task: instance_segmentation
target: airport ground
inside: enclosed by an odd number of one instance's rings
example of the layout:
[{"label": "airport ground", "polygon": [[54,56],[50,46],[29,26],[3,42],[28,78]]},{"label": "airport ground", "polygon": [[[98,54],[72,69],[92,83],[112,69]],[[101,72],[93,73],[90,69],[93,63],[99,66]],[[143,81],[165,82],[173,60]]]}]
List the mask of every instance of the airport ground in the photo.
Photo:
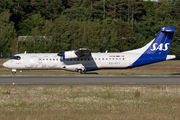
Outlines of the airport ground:
[{"label": "airport ground", "polygon": [[[161,120],[168,119],[179,119],[180,117],[179,111],[180,111],[180,85],[107,85],[109,84],[101,85],[29,85],[18,85],[0,85],[0,119],[17,119],[21,120],[38,119],[60,119],[64,120],[71,119],[84,119],[88,120],[95,119],[101,120],[104,119],[116,120],[117,119],[129,120],[136,119],[134,120],[155,119]],[[139,67],[131,69],[113,70],[103,70],[88,72],[87,76],[88,75],[92,76],[97,75],[119,75],[123,76],[144,75],[167,76],[180,76],[180,60],[172,60]],[[26,70],[21,73],[19,72],[15,75],[52,75],[50,76],[59,75],[80,75],[79,73],[60,70],[49,71],[43,70]],[[11,70],[7,69],[2,66],[2,62],[6,60],[0,60],[0,75],[12,75]]]}]

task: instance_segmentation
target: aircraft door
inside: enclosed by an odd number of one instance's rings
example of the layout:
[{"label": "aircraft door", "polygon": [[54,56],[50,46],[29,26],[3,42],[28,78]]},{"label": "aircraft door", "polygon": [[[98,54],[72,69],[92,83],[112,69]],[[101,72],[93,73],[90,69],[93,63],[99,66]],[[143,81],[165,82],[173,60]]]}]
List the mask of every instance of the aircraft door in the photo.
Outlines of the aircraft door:
[{"label": "aircraft door", "polygon": [[66,65],[63,59],[60,59],[61,67],[61,68],[65,69],[66,67]]},{"label": "aircraft door", "polygon": [[133,54],[129,54],[128,57],[128,66],[132,66],[132,65],[134,61],[134,55]]},{"label": "aircraft door", "polygon": [[132,61],[132,55],[130,53],[128,56],[128,61],[127,62],[129,67],[131,65]]},{"label": "aircraft door", "polygon": [[41,64],[42,62],[42,57],[39,57],[38,59],[38,63]]}]

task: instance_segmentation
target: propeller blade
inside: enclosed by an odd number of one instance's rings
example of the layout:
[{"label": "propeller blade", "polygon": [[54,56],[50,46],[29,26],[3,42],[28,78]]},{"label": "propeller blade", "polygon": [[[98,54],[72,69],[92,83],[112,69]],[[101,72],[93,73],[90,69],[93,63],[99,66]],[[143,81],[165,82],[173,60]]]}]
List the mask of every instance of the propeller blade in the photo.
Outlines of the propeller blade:
[{"label": "propeller blade", "polygon": [[61,56],[62,56],[61,48],[61,44],[59,48],[60,50],[60,52],[56,55]]}]

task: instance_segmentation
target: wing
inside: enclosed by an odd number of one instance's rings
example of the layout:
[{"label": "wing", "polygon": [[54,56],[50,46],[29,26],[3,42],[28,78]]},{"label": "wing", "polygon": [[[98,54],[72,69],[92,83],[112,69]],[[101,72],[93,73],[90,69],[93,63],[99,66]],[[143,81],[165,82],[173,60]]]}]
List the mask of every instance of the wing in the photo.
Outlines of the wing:
[{"label": "wing", "polygon": [[65,51],[61,53],[58,53],[57,55],[62,57],[64,59],[76,58],[83,57],[87,57],[91,56],[91,53],[89,49],[83,48],[79,48],[81,49],[70,51]]},{"label": "wing", "polygon": [[81,48],[77,50],[76,49],[75,54],[79,57],[87,57],[91,56],[91,53],[89,49],[83,48]]}]

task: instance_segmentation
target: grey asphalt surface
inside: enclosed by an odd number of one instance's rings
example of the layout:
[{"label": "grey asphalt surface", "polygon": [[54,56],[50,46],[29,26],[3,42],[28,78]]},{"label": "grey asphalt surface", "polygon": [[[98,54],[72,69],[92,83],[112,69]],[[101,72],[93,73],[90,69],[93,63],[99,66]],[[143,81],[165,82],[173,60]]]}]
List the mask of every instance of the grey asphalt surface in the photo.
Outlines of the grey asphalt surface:
[{"label": "grey asphalt surface", "polygon": [[71,85],[69,84],[78,85],[103,85],[107,84],[116,85],[154,85],[158,84],[173,85],[180,85],[180,76],[139,76],[0,76],[0,85],[12,85],[14,82],[16,86],[17,85]]}]

